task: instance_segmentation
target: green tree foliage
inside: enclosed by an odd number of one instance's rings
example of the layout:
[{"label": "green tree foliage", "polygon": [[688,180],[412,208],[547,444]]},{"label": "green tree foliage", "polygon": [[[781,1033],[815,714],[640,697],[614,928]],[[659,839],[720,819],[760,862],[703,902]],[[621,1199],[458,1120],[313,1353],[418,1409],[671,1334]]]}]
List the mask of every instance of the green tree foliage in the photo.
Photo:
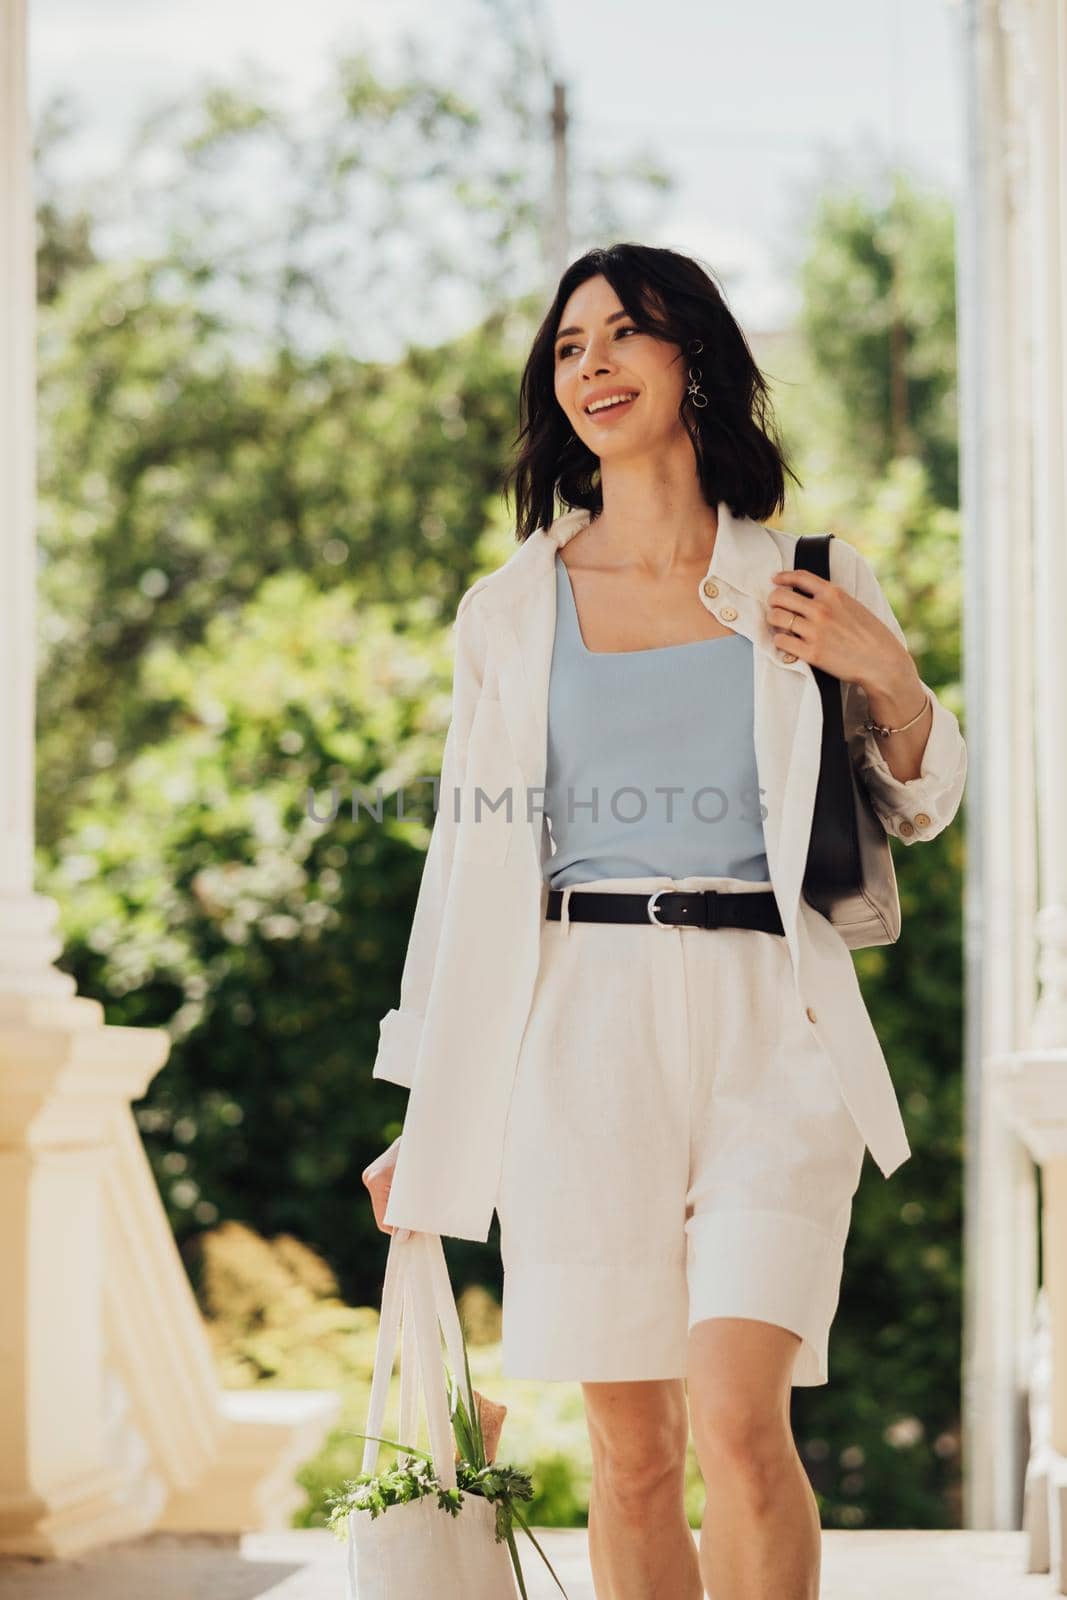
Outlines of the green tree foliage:
[{"label": "green tree foliage", "polygon": [[298,571],[327,593],[359,576],[361,601],[425,598],[424,621],[444,627],[481,559],[478,540],[497,498],[498,465],[513,427],[513,367],[502,346],[499,320],[438,351],[412,351],[392,366],[356,362],[333,353],[306,361],[288,351],[251,367],[232,352],[226,324],[188,300],[170,302],[161,291],[162,265],[99,266],[79,275],[57,306],[42,313],[41,660],[39,713],[40,837],[54,840],[73,797],[93,771],[120,765],[170,729],[169,710],[135,692],[152,652],[193,647],[218,615],[237,616],[272,575]]},{"label": "green tree foliage", "polygon": [[[313,114],[297,118],[259,82],[211,85],[200,97],[159,106],[134,133],[122,171],[71,187],[61,178],[63,147],[78,137],[77,116],[64,102],[48,109],[38,124],[40,383],[40,624],[38,839],[54,848],[70,805],[96,771],[120,765],[166,731],[166,708],[154,704],[148,723],[137,687],[146,653],[168,642],[180,649],[199,642],[211,617],[238,613],[272,574],[299,570],[324,592],[358,574],[362,595],[396,603],[423,596],[442,627],[487,556],[481,539],[499,529],[499,479],[516,432],[515,371],[539,313],[540,294],[518,294],[541,250],[544,140],[532,136],[545,111],[510,0],[493,0],[467,69],[443,72],[426,45],[409,41],[401,73],[386,75],[366,52],[340,57]],[[609,169],[583,179],[592,208],[608,218]],[[664,177],[645,166],[626,193],[660,192]],[[124,253],[104,252],[96,241],[108,228],[130,242]],[[470,306],[467,331],[449,336],[457,300]]]},{"label": "green tree foliage", "polygon": [[813,388],[804,395],[824,447],[831,447],[836,465],[851,481],[873,483],[886,474],[894,460],[910,456],[920,461],[927,471],[933,503],[953,507],[958,498],[955,320],[954,213],[943,197],[922,192],[904,174],[896,174],[884,202],[872,201],[863,189],[828,189],[815,204],[800,274],[802,305],[798,326],[812,365]]},{"label": "green tree foliage", "polygon": [[449,651],[425,600],[398,609],[366,601],[353,585],[318,594],[306,574],[288,573],[269,578],[239,614],[216,617],[198,645],[155,644],[139,678],[140,715],[165,730],[125,764],[98,773],[70,813],[63,846],[44,881],[66,910],[67,958],[81,991],[105,998],[110,1022],[167,1027],[174,1043],[170,1060],[136,1111],[178,1240],[221,1218],[297,1235],[325,1251],[352,1301],[374,1298],[381,1242],[359,1173],[394,1133],[402,1099],[369,1078],[380,1017],[392,1002],[432,815],[432,785],[449,710]]}]

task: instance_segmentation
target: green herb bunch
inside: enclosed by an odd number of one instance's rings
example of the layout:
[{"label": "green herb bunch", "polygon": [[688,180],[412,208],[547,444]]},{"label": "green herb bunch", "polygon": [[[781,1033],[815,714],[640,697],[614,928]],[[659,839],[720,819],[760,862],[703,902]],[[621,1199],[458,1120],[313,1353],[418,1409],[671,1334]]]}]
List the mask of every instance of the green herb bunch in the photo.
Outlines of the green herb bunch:
[{"label": "green herb bunch", "polygon": [[398,1450],[406,1460],[398,1461],[393,1467],[373,1473],[361,1473],[328,1498],[327,1526],[340,1538],[346,1538],[349,1512],[368,1511],[373,1519],[390,1506],[435,1494],[439,1507],[454,1516],[459,1513],[464,1493],[476,1494],[495,1504],[495,1539],[507,1543],[522,1600],[529,1600],[513,1531],[516,1520],[544,1561],[562,1594],[567,1594],[546,1555],[518,1507],[517,1501],[532,1499],[534,1491],[530,1475],[518,1468],[487,1462],[480,1414],[475,1404],[465,1340],[463,1348],[467,1395],[464,1400],[457,1381],[446,1365],[450,1417],[458,1451],[455,1488],[444,1488],[435,1470],[431,1454],[398,1441],[357,1433],[354,1437],[371,1437]]}]

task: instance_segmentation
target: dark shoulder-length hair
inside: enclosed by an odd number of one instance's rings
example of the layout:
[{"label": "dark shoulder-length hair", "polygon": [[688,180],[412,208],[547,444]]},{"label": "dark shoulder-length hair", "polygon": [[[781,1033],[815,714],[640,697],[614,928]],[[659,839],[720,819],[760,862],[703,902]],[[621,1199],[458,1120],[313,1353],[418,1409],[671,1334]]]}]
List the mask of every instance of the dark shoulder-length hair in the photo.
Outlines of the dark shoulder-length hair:
[{"label": "dark shoulder-length hair", "polygon": [[[563,309],[576,287],[591,277],[603,275],[638,328],[679,346],[687,365],[698,369],[707,407],[696,408],[685,393],[678,414],[692,441],[704,496],[710,506],[724,500],[733,514],[763,521],[785,506],[785,472],[800,483],[786,460],[773,416],[768,390],[743,333],[709,272],[693,259],[670,249],[623,242],[586,252],[566,269],[534,340],[520,383],[520,422],[516,455],[503,480],[505,494],[514,486],[516,537],[520,543],[554,519],[556,495],[566,508],[587,507],[595,517],[602,509],[599,458],[574,434],[556,398],[554,384],[554,344]],[[694,340],[703,341],[699,355],[688,353]]]}]

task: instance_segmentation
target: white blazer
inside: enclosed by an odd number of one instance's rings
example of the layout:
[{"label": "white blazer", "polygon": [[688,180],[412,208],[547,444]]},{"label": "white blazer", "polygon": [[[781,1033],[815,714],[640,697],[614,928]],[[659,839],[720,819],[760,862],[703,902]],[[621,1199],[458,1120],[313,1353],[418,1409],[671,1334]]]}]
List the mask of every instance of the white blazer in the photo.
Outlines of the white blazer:
[{"label": "white blazer", "polygon": [[[539,965],[540,935],[548,890],[542,867],[552,849],[543,815],[549,678],[556,617],[555,552],[590,519],[581,508],[536,531],[495,571],[477,580],[461,597],[455,621],[452,717],[444,745],[439,802],[424,865],[396,1007],[382,1018],[373,1076],[410,1087],[410,1095],[384,1222],[416,1230],[485,1242],[491,1226],[514,1074]],[[717,536],[706,577],[718,591],[711,609],[733,607],[730,625],[754,645],[754,735],[769,871],[792,963],[797,1002],[833,1066],[842,1096],[882,1173],[888,1176],[911,1154],[892,1080],[860,992],[851,953],[837,932],[801,895],[820,759],[822,703],[812,668],[775,646],[766,615],[774,571],[793,567],[795,536],[736,516],[720,501]],[[920,775],[904,783],[892,776],[875,736],[861,729],[868,710],[863,689],[850,683],[844,690],[846,735],[886,832],[910,845],[937,836],[956,816],[966,782],[967,752],[956,718],[924,683],[934,711]],[[854,546],[837,536],[830,543],[831,577],[907,641],[870,565]],[[490,802],[511,796],[511,819],[505,804],[473,810],[476,786]]]}]

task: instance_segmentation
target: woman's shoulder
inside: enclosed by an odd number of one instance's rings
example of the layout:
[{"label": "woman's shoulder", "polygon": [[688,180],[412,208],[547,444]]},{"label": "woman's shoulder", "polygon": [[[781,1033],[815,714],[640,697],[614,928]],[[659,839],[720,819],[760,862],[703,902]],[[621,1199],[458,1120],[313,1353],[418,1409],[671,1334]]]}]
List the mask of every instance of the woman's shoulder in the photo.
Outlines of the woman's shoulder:
[{"label": "woman's shoulder", "polygon": [[482,607],[492,610],[496,605],[506,603],[511,595],[530,578],[539,576],[542,570],[541,566],[550,551],[539,531],[515,549],[497,568],[478,577],[464,592],[459,601],[456,615],[457,621],[472,608]]},{"label": "woman's shoulder", "polygon": [[462,617],[471,604],[475,596],[482,592],[487,587],[489,580],[494,574],[487,574],[478,578],[464,591],[457,606],[456,619]]}]

